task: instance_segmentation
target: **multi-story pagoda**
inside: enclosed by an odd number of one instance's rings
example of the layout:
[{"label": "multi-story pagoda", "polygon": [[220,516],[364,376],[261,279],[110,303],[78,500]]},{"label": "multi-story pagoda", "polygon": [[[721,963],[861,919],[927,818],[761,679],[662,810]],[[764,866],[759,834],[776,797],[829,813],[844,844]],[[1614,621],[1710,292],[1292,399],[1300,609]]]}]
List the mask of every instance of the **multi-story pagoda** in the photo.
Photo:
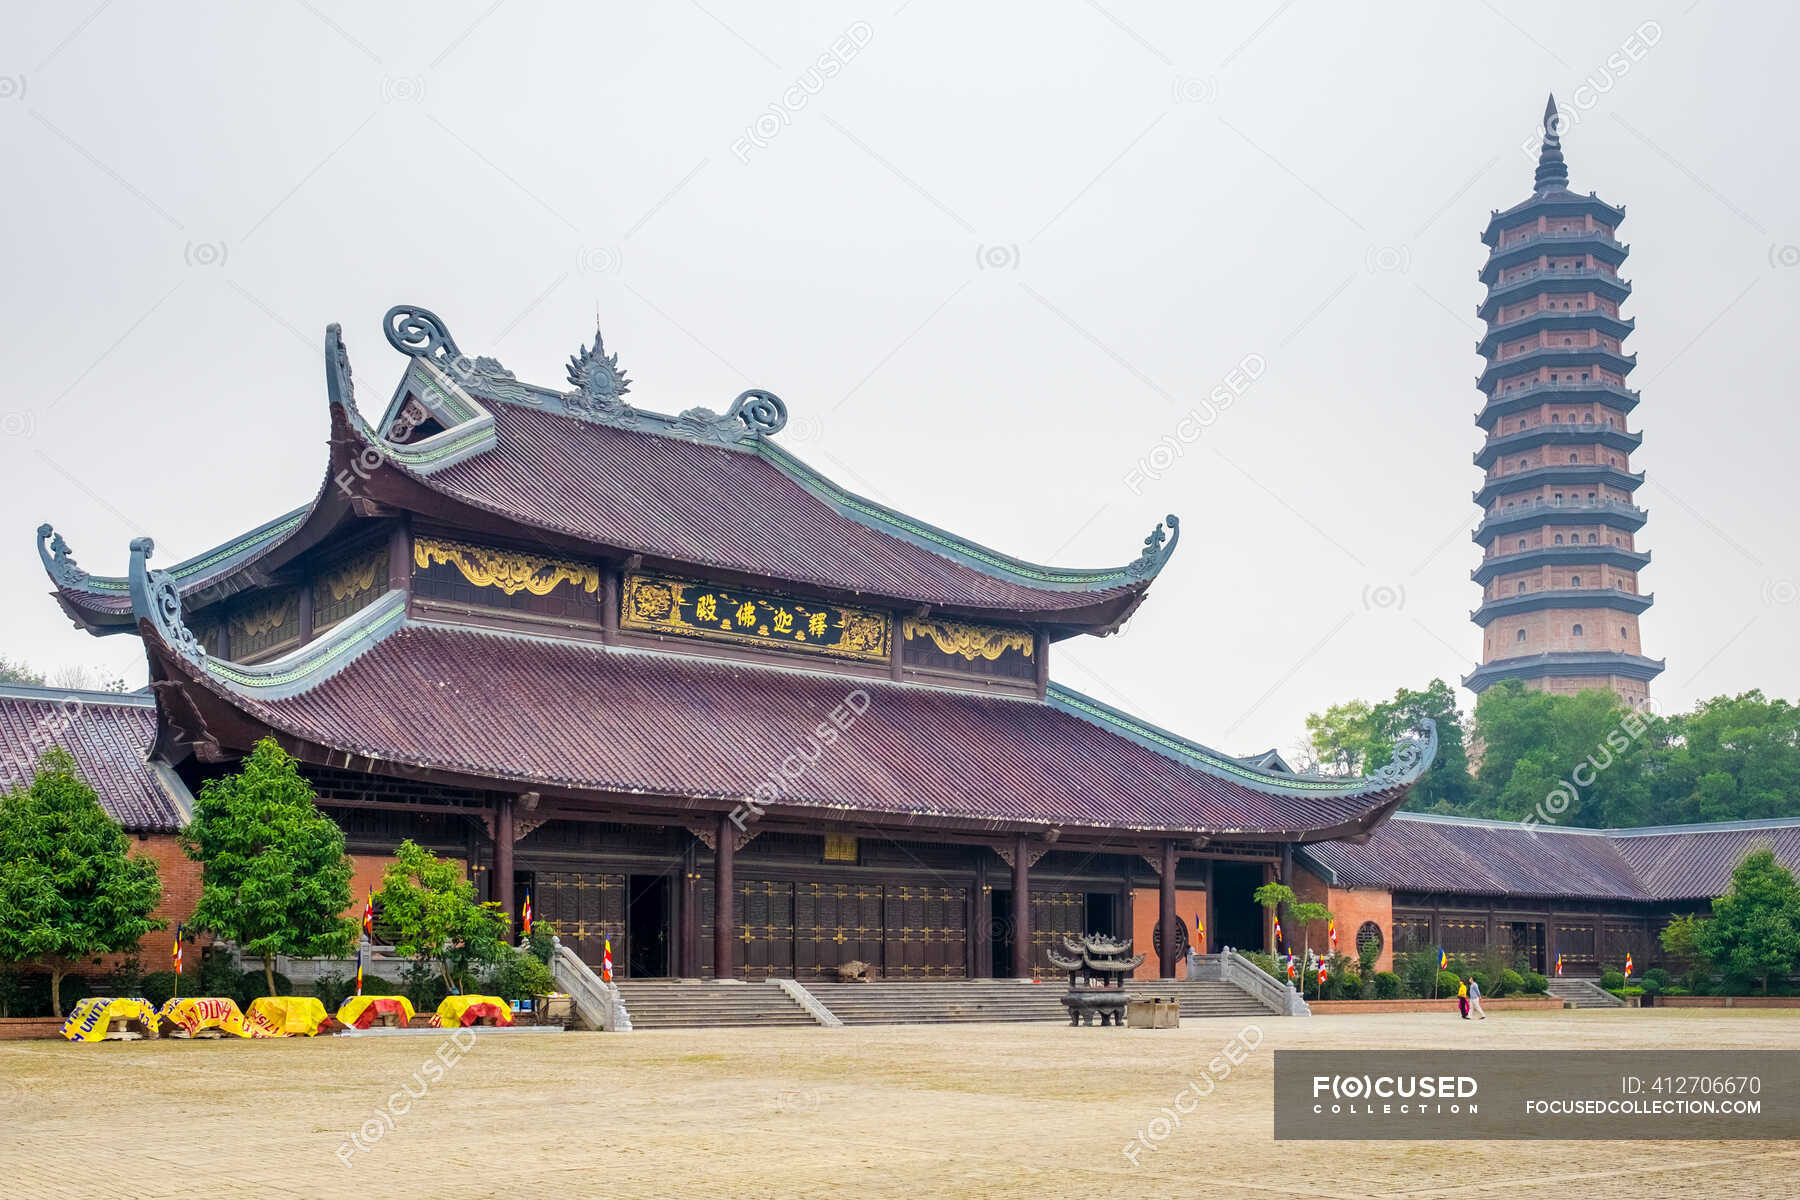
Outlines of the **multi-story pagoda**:
[{"label": "multi-story pagoda", "polygon": [[1487,477],[1474,499],[1485,513],[1473,534],[1485,557],[1471,577],[1483,587],[1481,606],[1470,615],[1484,636],[1481,665],[1462,682],[1478,693],[1501,679],[1520,679],[1530,688],[1561,693],[1608,687],[1635,708],[1647,704],[1649,683],[1665,665],[1642,654],[1638,619],[1654,598],[1638,589],[1638,573],[1651,559],[1638,540],[1647,515],[1632,499],[1645,477],[1631,469],[1630,456],[1642,441],[1628,421],[1640,398],[1625,382],[1636,361],[1622,347],[1635,322],[1619,313],[1632,288],[1618,273],[1629,249],[1615,238],[1625,209],[1569,190],[1553,97],[1545,111],[1543,140],[1531,197],[1492,217],[1482,237],[1491,252],[1479,275],[1489,289],[1477,312],[1488,324],[1477,348],[1488,364],[1477,380],[1485,401],[1476,419],[1487,438],[1474,460]]},{"label": "multi-story pagoda", "polygon": [[434,314],[396,307],[385,331],[407,366],[377,425],[364,421],[337,326],[325,332],[330,458],[313,501],[191,559],[155,570],[148,538],[132,543],[128,576],[89,575],[49,524],[39,528],[39,550],[65,612],[93,634],[136,632],[146,649],[156,712],[149,764],[171,798],[191,794],[270,735],[299,760],[323,807],[344,827],[359,878],[371,878],[403,837],[457,858],[515,920],[528,888],[536,915],[591,964],[610,940],[621,976],[835,979],[837,966],[859,960],[887,979],[1034,974],[1063,937],[1090,933],[1153,940],[1161,976],[1176,974],[1183,932],[1196,916],[1232,946],[1265,945],[1263,920],[1249,893],[1268,877],[1291,878],[1294,846],[1337,837],[1363,838],[1399,806],[1434,754],[1431,729],[1367,779],[1304,777],[1211,750],[1051,682],[1047,658],[1060,639],[1110,634],[1140,605],[1177,544],[1171,516],[1123,566],[1088,571],[1042,566],[991,550],[839,488],[775,444],[788,412],[774,394],[748,390],[723,413],[695,407],[671,417],[626,402],[630,381],[597,338],[569,362],[567,389],[526,385],[492,359],[466,357]]}]

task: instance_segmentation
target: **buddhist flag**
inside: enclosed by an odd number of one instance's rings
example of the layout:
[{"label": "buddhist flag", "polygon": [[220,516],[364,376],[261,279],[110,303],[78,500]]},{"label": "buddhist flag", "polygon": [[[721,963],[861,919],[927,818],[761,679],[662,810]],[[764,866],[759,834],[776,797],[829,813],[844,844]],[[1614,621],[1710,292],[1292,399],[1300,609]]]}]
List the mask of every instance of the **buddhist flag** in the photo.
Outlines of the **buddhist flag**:
[{"label": "buddhist flag", "polygon": [[1564,970],[1564,962],[1563,955],[1560,951],[1554,965],[1554,972],[1557,977],[1562,977]]},{"label": "buddhist flag", "polygon": [[1442,971],[1447,969],[1447,955],[1440,945],[1440,950],[1438,964],[1438,969]]},{"label": "buddhist flag", "polygon": [[182,925],[178,922],[175,926],[172,950],[172,965],[173,973],[178,976],[182,974],[183,969],[182,930]]},{"label": "buddhist flag", "polygon": [[1281,925],[1278,917],[1274,923],[1274,927],[1273,931],[1276,948],[1279,949],[1282,942],[1282,934]]},{"label": "buddhist flag", "polygon": [[362,919],[362,930],[365,936],[372,936],[372,920],[373,916],[372,901],[372,885],[368,894]]},{"label": "buddhist flag", "polygon": [[1334,918],[1328,922],[1328,936],[1330,949],[1332,953],[1336,953],[1338,944],[1338,936]]},{"label": "buddhist flag", "polygon": [[363,949],[360,942],[357,949],[356,970],[356,995],[362,996],[364,987]]},{"label": "buddhist flag", "polygon": [[609,938],[604,943],[602,970],[602,980],[611,983],[613,979],[613,963]]},{"label": "buddhist flag", "polygon": [[529,888],[525,894],[522,912],[522,931],[526,939],[530,937],[532,930],[532,909],[531,896]]},{"label": "buddhist flag", "polygon": [[1624,978],[1628,980],[1634,969],[1633,959],[1629,951],[1625,959],[1624,971]]},{"label": "buddhist flag", "polygon": [[1291,980],[1296,979],[1296,972],[1294,956],[1290,954],[1287,956],[1286,971],[1289,978]]},{"label": "buddhist flag", "polygon": [[1322,988],[1326,982],[1327,976],[1327,966],[1325,958],[1320,958],[1319,967],[1317,977],[1317,983]]},{"label": "buddhist flag", "polygon": [[1195,945],[1200,953],[1206,953],[1206,944],[1205,927],[1202,914],[1196,912],[1195,923]]}]

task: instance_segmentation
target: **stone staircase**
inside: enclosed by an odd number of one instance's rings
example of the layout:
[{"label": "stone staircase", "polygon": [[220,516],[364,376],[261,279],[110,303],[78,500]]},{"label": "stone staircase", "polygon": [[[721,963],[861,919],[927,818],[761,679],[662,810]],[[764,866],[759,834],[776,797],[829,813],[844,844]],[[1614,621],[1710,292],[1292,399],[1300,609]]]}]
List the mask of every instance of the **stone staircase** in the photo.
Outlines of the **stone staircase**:
[{"label": "stone staircase", "polygon": [[1625,1006],[1623,1000],[1602,989],[1593,980],[1566,978],[1551,979],[1548,988],[1549,993],[1570,1003],[1577,1008],[1616,1008]]},{"label": "stone staircase", "polygon": [[629,1012],[632,1027],[637,1030],[708,1027],[762,1027],[793,1026],[818,1027],[818,1021],[776,982],[740,983],[684,982],[661,980],[628,980],[617,982],[617,990]]},{"label": "stone staircase", "polygon": [[[1068,1021],[1068,1015],[1059,998],[1066,989],[1066,982],[1059,979],[1032,984],[1006,980],[888,981],[864,983],[807,983],[807,990],[846,1025],[1050,1021]],[[1182,1018],[1267,1015],[1267,1009],[1236,987],[1225,983],[1149,981],[1129,984],[1127,990],[1137,996],[1174,996],[1180,1000]]]}]

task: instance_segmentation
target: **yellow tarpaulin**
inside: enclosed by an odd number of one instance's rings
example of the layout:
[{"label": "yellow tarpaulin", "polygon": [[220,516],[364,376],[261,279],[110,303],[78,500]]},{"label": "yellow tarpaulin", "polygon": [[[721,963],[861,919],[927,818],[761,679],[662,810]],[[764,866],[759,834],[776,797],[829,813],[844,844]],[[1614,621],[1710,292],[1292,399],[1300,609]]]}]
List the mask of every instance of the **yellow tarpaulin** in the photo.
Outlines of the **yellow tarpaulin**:
[{"label": "yellow tarpaulin", "polygon": [[271,1036],[315,1035],[327,1015],[322,1002],[316,998],[285,996],[270,997],[264,996],[253,1001],[246,1019],[253,1027]]},{"label": "yellow tarpaulin", "polygon": [[235,1001],[229,998],[170,998],[157,1013],[159,1021],[172,1023],[190,1036],[206,1029],[216,1029],[228,1034],[246,1038],[272,1036],[247,1022]]},{"label": "yellow tarpaulin", "polygon": [[405,1027],[416,1015],[410,1000],[404,996],[380,995],[363,995],[348,997],[336,1012],[336,1019],[345,1026],[360,1029],[369,1028],[380,1015],[391,1014],[397,1017],[401,1027]]},{"label": "yellow tarpaulin", "polygon": [[123,1019],[142,1022],[149,1036],[155,1036],[158,1026],[157,1012],[148,1000],[140,998],[116,998],[94,997],[79,1001],[67,1017],[61,1029],[62,1036],[72,1041],[96,1042],[104,1038],[114,1020]]},{"label": "yellow tarpaulin", "polygon": [[477,995],[457,995],[447,997],[437,1008],[438,1023],[445,1027],[455,1027],[473,1024],[481,1018],[492,1018],[497,1025],[513,1025],[513,1016],[509,1003],[500,997]]}]

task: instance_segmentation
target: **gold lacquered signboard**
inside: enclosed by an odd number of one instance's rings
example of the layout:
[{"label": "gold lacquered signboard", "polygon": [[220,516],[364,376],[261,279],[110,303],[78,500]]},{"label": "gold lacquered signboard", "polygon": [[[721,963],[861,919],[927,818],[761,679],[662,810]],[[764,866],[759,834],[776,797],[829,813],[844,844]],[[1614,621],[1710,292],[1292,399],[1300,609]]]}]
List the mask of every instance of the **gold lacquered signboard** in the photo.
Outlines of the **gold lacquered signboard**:
[{"label": "gold lacquered signboard", "polygon": [[770,645],[829,656],[887,662],[890,655],[890,622],[885,614],[841,606],[808,602],[650,574],[634,573],[626,575],[620,624],[625,628],[739,643]]}]

